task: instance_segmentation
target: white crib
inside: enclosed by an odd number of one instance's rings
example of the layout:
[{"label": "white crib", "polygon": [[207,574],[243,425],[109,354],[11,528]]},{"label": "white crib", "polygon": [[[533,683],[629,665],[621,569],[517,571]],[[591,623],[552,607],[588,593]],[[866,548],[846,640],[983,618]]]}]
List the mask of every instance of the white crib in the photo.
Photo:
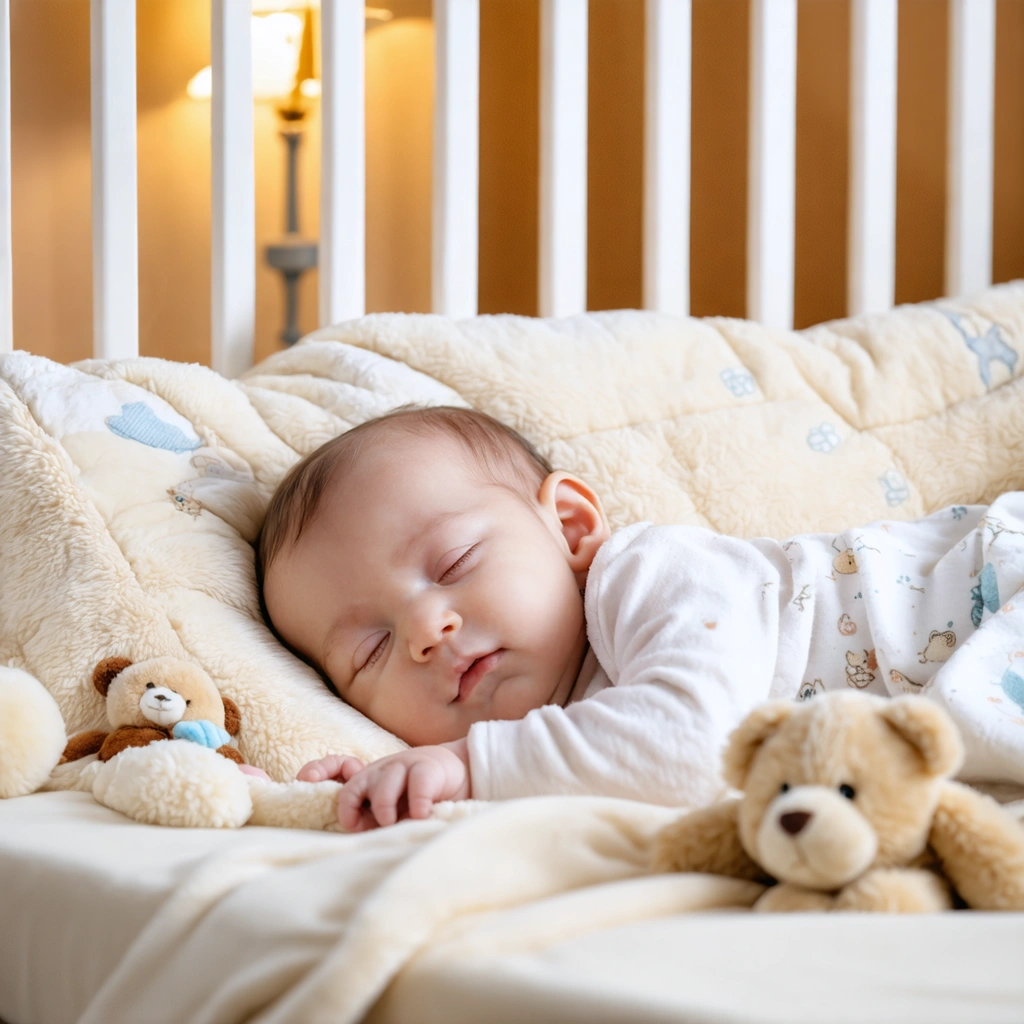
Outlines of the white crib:
[{"label": "white crib", "polygon": [[[135,86],[135,0],[91,0],[92,161],[94,354],[110,359],[139,354]],[[212,0],[212,367],[234,377],[252,365],[256,285],[255,199],[249,0]],[[774,327],[793,326],[797,0],[751,0],[747,265],[747,316]],[[568,316],[586,309],[588,0],[541,0],[539,309],[542,316]],[[850,313],[885,310],[894,303],[895,253],[897,0],[852,0],[847,306]],[[691,0],[623,0],[646,6],[643,243],[643,304],[647,308],[685,314],[688,310],[689,274]],[[478,222],[479,0],[434,0],[436,63],[433,175],[432,305],[435,312],[461,318],[477,313]],[[365,170],[362,0],[321,0],[323,69],[319,305],[321,325],[359,316],[365,312]],[[995,0],[949,0],[950,34],[945,271],[945,293],[964,294],[991,284]],[[0,0],[0,352],[13,346],[11,208],[10,0]]]}]

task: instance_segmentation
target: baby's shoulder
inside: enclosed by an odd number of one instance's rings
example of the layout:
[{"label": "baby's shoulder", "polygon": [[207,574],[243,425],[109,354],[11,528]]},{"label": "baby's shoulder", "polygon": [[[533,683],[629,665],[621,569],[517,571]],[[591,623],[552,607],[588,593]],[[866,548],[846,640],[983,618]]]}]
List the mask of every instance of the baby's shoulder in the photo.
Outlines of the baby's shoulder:
[{"label": "baby's shoulder", "polygon": [[615,531],[598,553],[590,572],[587,588],[589,596],[591,588],[621,590],[635,586],[651,588],[662,594],[680,588],[691,588],[701,582],[736,580],[753,574],[760,578],[767,566],[765,557],[751,541],[720,534],[704,527],[678,524],[666,525],[637,523]]}]

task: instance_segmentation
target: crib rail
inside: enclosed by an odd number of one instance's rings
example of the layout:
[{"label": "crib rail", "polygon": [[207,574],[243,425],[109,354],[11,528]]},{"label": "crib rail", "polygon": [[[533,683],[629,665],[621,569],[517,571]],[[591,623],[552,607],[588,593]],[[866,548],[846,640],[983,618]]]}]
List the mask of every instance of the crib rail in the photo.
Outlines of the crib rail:
[{"label": "crib rail", "polygon": [[123,358],[138,354],[138,222],[137,218],[135,0],[94,0],[91,6],[91,97],[93,296],[94,342],[97,354],[107,358]]},{"label": "crib rail", "polygon": [[[138,353],[138,264],[135,103],[135,0],[91,0],[93,213],[94,350],[100,357],[125,357]],[[212,365],[232,377],[252,365],[255,312],[255,203],[249,0],[212,0]],[[797,1],[751,0],[747,316],[786,329],[793,317]],[[586,309],[587,243],[587,0],[541,0],[539,308],[542,315],[568,315]],[[643,300],[645,307],[685,314],[689,306],[691,0],[646,0],[646,32],[643,248]],[[895,179],[897,0],[852,0],[848,304],[851,313],[886,309],[893,303],[895,271]],[[435,310],[459,318],[477,311],[479,0],[434,0],[436,67],[433,199],[432,297]],[[322,138],[319,317],[323,324],[361,315],[365,307],[365,169],[362,0],[322,0]],[[946,292],[960,293],[982,288],[991,281],[995,0],[949,0],[950,39]],[[0,351],[13,347],[12,303],[10,99],[10,0],[0,0]]]},{"label": "crib rail", "polygon": [[[212,248],[211,361],[214,369],[228,376],[237,376],[252,364],[255,320],[255,183],[250,4],[236,0],[211,0],[212,129]],[[102,338],[94,338],[94,345],[102,344]],[[95,5],[109,0],[91,0]]]},{"label": "crib rail", "polygon": [[363,7],[361,0],[322,0],[321,15],[322,56],[320,224],[319,257],[319,314],[321,325],[361,316],[365,311],[365,149]]},{"label": "crib rail", "polygon": [[12,350],[13,344],[13,276],[11,178],[10,26],[9,0],[0,0],[0,352]]}]

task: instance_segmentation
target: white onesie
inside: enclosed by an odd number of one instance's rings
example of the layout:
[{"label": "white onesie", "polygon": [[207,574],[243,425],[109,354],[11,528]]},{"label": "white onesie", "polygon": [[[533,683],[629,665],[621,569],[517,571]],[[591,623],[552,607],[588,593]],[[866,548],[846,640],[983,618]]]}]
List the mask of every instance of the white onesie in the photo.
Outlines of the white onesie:
[{"label": "white onesie", "polygon": [[[999,611],[1024,584],[1024,491],[1002,495],[990,506],[952,506],[916,522],[881,522],[840,534],[804,535],[782,542],[769,539],[739,540],[696,527],[636,524],[617,531],[600,550],[589,572],[584,604],[592,653],[566,707],[546,704],[517,721],[488,721],[472,725],[468,740],[473,796],[487,800],[548,793],[601,794],[685,807],[708,803],[721,796],[720,755],[728,734],[754,705],[770,697],[811,698],[818,692],[848,687],[885,695],[921,692],[980,625]],[[1014,657],[1024,655],[1024,626],[1013,615],[990,633],[998,642],[976,645],[988,668],[970,667],[958,698],[958,679],[933,694],[953,712],[978,765],[985,761],[986,743],[1000,748],[995,774],[1024,778],[1024,659],[1014,671]],[[995,673],[993,680],[973,681],[979,672]]]}]

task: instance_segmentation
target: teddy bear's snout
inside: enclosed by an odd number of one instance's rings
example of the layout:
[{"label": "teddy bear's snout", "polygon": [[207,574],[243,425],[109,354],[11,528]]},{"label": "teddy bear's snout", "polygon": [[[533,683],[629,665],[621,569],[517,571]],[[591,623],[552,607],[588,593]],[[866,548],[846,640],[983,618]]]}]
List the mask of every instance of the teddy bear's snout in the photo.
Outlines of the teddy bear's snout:
[{"label": "teddy bear's snout", "polygon": [[792,835],[798,834],[807,824],[812,819],[812,814],[802,811],[793,811],[780,815],[779,822],[782,828],[788,833]]},{"label": "teddy bear's snout", "polygon": [[175,691],[166,687],[159,686],[145,689],[139,703],[140,711],[145,718],[155,724],[165,728],[175,725],[184,716],[186,708],[185,699]]},{"label": "teddy bear's snout", "polygon": [[853,880],[871,865],[877,852],[877,837],[872,826],[848,798],[831,786],[804,785],[791,788],[774,799],[766,809],[756,835],[756,858],[776,879],[824,890],[835,889]]}]

